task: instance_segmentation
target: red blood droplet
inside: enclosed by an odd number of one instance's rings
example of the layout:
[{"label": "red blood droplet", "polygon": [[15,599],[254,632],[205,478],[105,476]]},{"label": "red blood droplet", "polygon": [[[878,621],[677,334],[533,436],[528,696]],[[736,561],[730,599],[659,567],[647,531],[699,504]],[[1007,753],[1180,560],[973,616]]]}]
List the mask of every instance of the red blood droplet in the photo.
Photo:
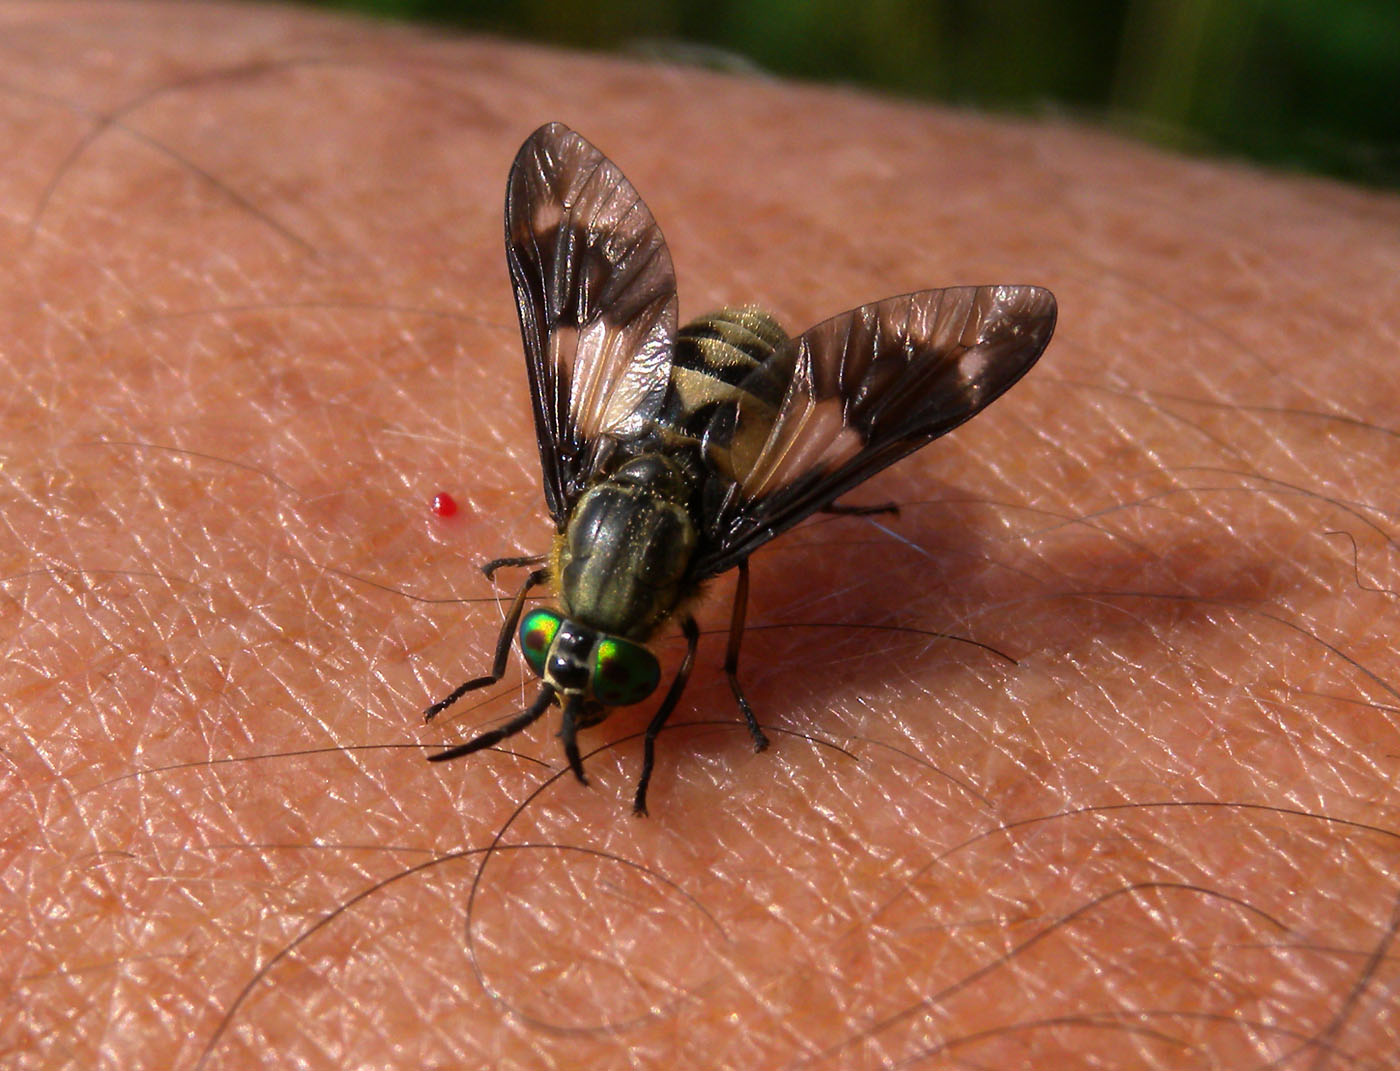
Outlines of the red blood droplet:
[{"label": "red blood droplet", "polygon": [[458,510],[458,506],[454,498],[446,492],[438,492],[432,499],[431,508],[435,515],[445,518],[453,516]]}]

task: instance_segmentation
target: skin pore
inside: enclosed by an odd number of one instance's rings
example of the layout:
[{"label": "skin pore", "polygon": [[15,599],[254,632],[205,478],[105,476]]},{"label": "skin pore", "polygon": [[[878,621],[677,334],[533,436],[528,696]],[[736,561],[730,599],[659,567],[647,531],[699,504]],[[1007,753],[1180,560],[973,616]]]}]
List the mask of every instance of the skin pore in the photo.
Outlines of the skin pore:
[{"label": "skin pore", "polygon": [[[1005,121],[822,89],[460,39],[274,8],[0,4],[6,75],[0,90],[0,352],[10,379],[0,430],[5,506],[0,826],[5,832],[0,1059],[34,1067],[1382,1068],[1400,1032],[1400,843],[1395,481],[1400,203],[1393,197],[1166,154],[1066,123]],[[755,554],[741,677],[774,746],[756,756],[719,670],[733,577],[720,578],[697,609],[705,636],[687,697],[659,744],[649,820],[628,813],[649,706],[620,710],[581,737],[591,788],[567,775],[551,716],[498,750],[436,768],[422,758],[518,711],[535,690],[515,658],[504,682],[424,728],[421,708],[487,667],[503,605],[522,575],[480,576],[486,558],[545,551],[550,536],[500,235],[504,175],[522,138],[550,118],[576,127],[627,171],[667,233],[686,317],[726,303],[763,303],[793,331],[858,303],[927,286],[1039,282],[1058,294],[1061,325],[1039,367],[978,420],[871,481],[846,501],[900,503],[898,517],[819,517]],[[671,632],[654,649],[672,673],[682,646]],[[445,489],[462,508],[444,520],[428,504]]]}]

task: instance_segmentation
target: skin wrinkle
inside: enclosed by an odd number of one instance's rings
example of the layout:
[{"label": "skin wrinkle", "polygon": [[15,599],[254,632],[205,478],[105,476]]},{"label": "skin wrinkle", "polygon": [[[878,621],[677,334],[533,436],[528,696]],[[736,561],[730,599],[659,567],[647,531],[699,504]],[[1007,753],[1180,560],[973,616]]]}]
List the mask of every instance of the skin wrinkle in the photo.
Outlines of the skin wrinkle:
[{"label": "skin wrinkle", "polygon": [[[14,382],[0,422],[9,499],[5,513],[4,823],[22,852],[0,872],[22,909],[5,919],[0,979],[17,979],[0,1052],[44,1065],[193,1067],[240,986],[300,931],[413,861],[375,846],[478,851],[560,760],[552,726],[440,771],[387,744],[447,740],[519,707],[519,668],[459,723],[421,729],[414,711],[483,664],[500,614],[474,564],[493,554],[538,550],[545,523],[499,237],[504,168],[534,120],[569,120],[624,166],[670,236],[687,313],[727,301],[762,300],[790,327],[919,285],[1042,281],[1061,296],[1061,328],[1042,366],[983,418],[878,478],[856,500],[901,502],[891,533],[818,524],[754,558],[753,624],[892,621],[989,641],[1019,666],[953,643],[838,629],[753,630],[740,669],[776,746],[754,757],[740,728],[679,728],[662,736],[651,821],[626,817],[637,740],[600,752],[593,789],[559,777],[524,811],[511,837],[599,845],[674,882],[722,921],[728,938],[695,976],[696,937],[668,899],[563,858],[510,887],[493,861],[472,932],[508,993],[548,978],[557,1022],[625,1021],[657,979],[687,996],[649,1026],[557,1036],[508,1017],[482,994],[463,952],[464,906],[475,863],[434,866],[367,896],[281,962],[239,1008],[204,1066],[566,1066],[783,1067],[856,1037],[864,1025],[964,982],[933,1018],[859,1040],[835,1066],[1092,1066],[1381,1068],[1397,1046],[1393,844],[1363,830],[1259,812],[1142,807],[1076,819],[1079,806],[1241,798],[1387,826],[1394,812],[1394,599],[1363,587],[1396,588],[1385,492],[1393,465],[1395,311],[1382,286],[1400,211],[1389,197],[1167,157],[1058,124],[1006,124],[832,92],[392,31],[288,11],[225,9],[66,8],[62,24],[11,26],[41,8],[0,3],[11,93],[0,90],[0,126],[16,149],[0,189],[11,283],[0,287],[0,357]],[[719,669],[728,586],[701,605],[706,634],[681,721],[736,717]],[[1096,904],[1095,897],[1166,874],[1286,919],[1290,940],[1181,895]],[[1082,921],[981,975],[1008,947],[1079,909]],[[83,31],[119,61],[91,67],[69,36],[99,9],[106,24]],[[890,742],[974,785],[988,807],[881,745]],[[78,84],[88,113],[118,114],[139,138],[55,107]],[[645,709],[584,736],[590,748],[638,731]],[[451,523],[430,518],[424,504],[440,488],[468,505]],[[105,437],[190,452],[179,465],[156,449],[93,449]],[[641,990],[615,981],[640,949]],[[484,600],[429,606],[393,592]],[[319,749],[328,739],[362,747],[345,761]],[[878,197],[852,160],[879,164]],[[307,256],[270,219],[317,247]]]}]

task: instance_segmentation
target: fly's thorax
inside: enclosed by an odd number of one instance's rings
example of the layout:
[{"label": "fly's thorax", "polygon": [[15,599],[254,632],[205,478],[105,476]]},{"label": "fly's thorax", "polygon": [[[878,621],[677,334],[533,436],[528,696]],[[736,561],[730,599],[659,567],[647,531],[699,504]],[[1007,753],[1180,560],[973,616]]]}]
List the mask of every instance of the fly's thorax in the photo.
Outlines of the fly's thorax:
[{"label": "fly's thorax", "polygon": [[695,478],[681,461],[657,452],[645,452],[625,461],[611,476],[588,490],[575,504],[556,549],[554,573],[563,610],[568,617],[609,635],[645,641],[688,592],[691,560],[697,545],[697,532],[689,510]]}]

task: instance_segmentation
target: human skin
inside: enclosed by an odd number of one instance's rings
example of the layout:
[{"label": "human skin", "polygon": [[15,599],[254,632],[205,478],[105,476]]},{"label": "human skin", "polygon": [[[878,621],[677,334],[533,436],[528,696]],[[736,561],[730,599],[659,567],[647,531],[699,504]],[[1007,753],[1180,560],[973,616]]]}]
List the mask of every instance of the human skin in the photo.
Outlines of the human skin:
[{"label": "human skin", "polygon": [[[1400,201],[1335,184],[1168,156],[1073,124],[999,120],[828,90],[432,35],[278,9],[0,3],[0,189],[4,631],[0,1063],[13,1067],[1382,1068],[1400,1045],[1396,547]],[[621,711],[583,736],[590,787],[569,778],[550,723],[454,765],[429,766],[422,746],[453,743],[513,712],[532,693],[517,660],[501,685],[424,728],[418,711],[487,664],[513,576],[481,577],[485,558],[545,550],[550,536],[500,235],[504,174],[522,138],[553,118],[578,128],[626,170],[669,237],[685,316],[727,302],[763,303],[795,329],[863,301],[933,285],[1034,281],[1057,292],[1061,325],[1041,365],[978,420],[871,481],[847,501],[900,503],[899,516],[820,518],[756,553],[742,679],[774,746],[755,756],[719,669],[732,578],[720,578],[697,608],[706,639],[675,728],[661,737],[649,819],[628,813],[649,705]],[[447,520],[427,508],[440,489],[463,507]],[[655,648],[671,670],[681,649],[670,633]]]}]

